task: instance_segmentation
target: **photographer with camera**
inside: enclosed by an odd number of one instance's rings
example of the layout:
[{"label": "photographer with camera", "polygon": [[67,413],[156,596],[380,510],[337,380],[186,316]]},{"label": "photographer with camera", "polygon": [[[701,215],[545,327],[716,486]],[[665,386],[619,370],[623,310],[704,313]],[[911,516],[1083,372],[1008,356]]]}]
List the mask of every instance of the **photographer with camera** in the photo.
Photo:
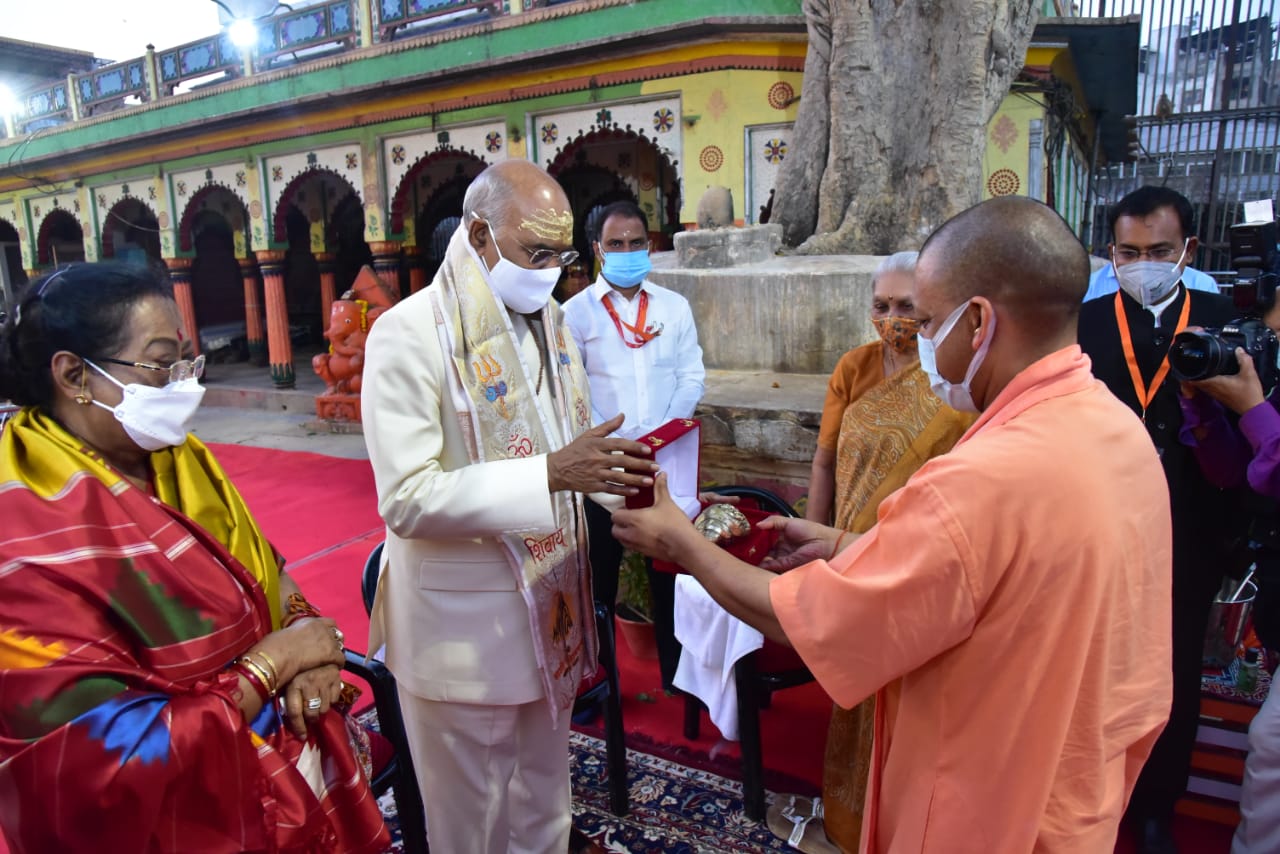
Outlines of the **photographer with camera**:
[{"label": "photographer with camera", "polygon": [[1145,854],[1176,852],[1170,825],[1175,804],[1185,792],[1199,720],[1201,666],[1204,634],[1213,600],[1219,589],[1233,520],[1228,501],[1202,474],[1191,449],[1179,442],[1182,419],[1177,382],[1169,374],[1169,351],[1174,336],[1190,326],[1221,327],[1236,315],[1230,298],[1185,287],[1184,269],[1198,250],[1191,204],[1183,195],[1164,187],[1143,187],[1125,196],[1110,209],[1111,257],[1121,290],[1083,303],[1079,322],[1079,344],[1091,360],[1094,375],[1141,418],[1162,462],[1170,496],[1173,527],[1172,628],[1173,701],[1168,725],[1157,742],[1133,792],[1127,815],[1139,836],[1139,851]]},{"label": "photographer with camera", "polygon": [[[1175,342],[1172,356],[1173,372],[1182,380],[1183,443],[1192,448],[1205,477],[1213,484],[1226,488],[1247,485],[1269,502],[1252,513],[1249,537],[1255,560],[1253,623],[1259,639],[1271,651],[1280,650],[1280,517],[1275,502],[1280,500],[1280,370],[1276,367],[1280,352],[1280,308],[1276,299],[1274,223],[1263,226],[1235,226],[1232,232],[1233,266],[1242,273],[1236,286],[1237,304],[1251,309],[1249,315],[1219,330],[1188,331]],[[1280,851],[1280,691],[1272,690],[1250,726],[1248,754],[1241,796],[1241,820],[1233,839],[1232,854]]]}]

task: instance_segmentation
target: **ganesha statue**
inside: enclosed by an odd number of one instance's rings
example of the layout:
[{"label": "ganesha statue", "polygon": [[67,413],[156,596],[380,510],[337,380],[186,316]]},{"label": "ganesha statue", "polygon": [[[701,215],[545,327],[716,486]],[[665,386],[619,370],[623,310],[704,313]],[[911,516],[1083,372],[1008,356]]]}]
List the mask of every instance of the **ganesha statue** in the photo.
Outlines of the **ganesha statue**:
[{"label": "ganesha statue", "polygon": [[367,266],[360,271],[352,288],[332,303],[328,326],[323,336],[330,342],[328,352],[315,356],[312,361],[313,370],[326,383],[326,391],[321,400],[337,395],[358,395],[360,391],[365,348],[370,328],[377,317],[393,304],[393,298],[388,294],[375,273]]},{"label": "ganesha statue", "polygon": [[312,361],[314,371],[325,381],[327,394],[344,393],[359,393],[364,359],[364,350],[371,321],[369,305],[365,300],[341,299],[333,301],[328,328],[323,335],[329,342],[329,351],[315,356]]}]

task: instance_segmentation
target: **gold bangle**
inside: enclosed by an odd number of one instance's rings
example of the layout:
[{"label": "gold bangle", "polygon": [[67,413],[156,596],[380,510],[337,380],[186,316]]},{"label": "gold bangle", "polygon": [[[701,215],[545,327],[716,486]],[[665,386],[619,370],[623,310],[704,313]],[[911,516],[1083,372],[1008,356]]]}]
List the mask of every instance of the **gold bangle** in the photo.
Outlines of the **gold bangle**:
[{"label": "gold bangle", "polygon": [[275,680],[270,677],[260,664],[247,655],[243,655],[238,661],[248,670],[256,676],[262,681],[264,687],[267,691],[269,697],[275,697],[277,688]]},{"label": "gold bangle", "polygon": [[260,656],[268,667],[273,677],[274,681],[279,682],[279,671],[273,659],[263,650],[258,649],[249,654]]}]

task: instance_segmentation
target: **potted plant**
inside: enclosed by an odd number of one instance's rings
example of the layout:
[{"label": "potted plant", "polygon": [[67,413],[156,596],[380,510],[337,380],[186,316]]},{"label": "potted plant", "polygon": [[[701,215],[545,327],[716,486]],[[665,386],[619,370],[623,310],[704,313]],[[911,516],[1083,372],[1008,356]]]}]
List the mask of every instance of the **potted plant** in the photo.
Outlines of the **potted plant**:
[{"label": "potted plant", "polygon": [[642,554],[628,550],[624,553],[619,570],[619,580],[615,614],[617,626],[633,656],[638,659],[656,660],[658,656],[652,615],[653,610],[647,571],[647,561]]}]

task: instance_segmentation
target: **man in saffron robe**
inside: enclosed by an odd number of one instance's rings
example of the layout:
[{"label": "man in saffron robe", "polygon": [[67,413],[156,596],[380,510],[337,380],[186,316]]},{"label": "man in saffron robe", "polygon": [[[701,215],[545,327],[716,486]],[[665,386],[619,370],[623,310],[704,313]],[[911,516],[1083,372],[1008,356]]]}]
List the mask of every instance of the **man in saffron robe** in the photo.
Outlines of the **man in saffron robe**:
[{"label": "man in saffron robe", "polygon": [[1166,720],[1170,703],[1169,578],[1171,532],[1168,496],[1157,457],[1138,422],[1094,377],[1076,342],[1076,320],[1089,272],[1087,255],[1059,216],[1038,202],[1012,197],[987,201],[948,221],[925,243],[916,271],[914,297],[921,318],[920,358],[935,391],[956,409],[979,411],[980,417],[950,453],[931,460],[879,508],[877,525],[860,537],[794,518],[768,521],[783,537],[771,568],[798,567],[780,575],[743,564],[700,538],[668,502],[615,515],[615,532],[626,544],[688,568],[729,611],[797,650],[834,700],[846,708],[877,692],[874,747],[862,837],[862,850],[880,852],[1096,852],[1110,850],[1136,776]]}]

